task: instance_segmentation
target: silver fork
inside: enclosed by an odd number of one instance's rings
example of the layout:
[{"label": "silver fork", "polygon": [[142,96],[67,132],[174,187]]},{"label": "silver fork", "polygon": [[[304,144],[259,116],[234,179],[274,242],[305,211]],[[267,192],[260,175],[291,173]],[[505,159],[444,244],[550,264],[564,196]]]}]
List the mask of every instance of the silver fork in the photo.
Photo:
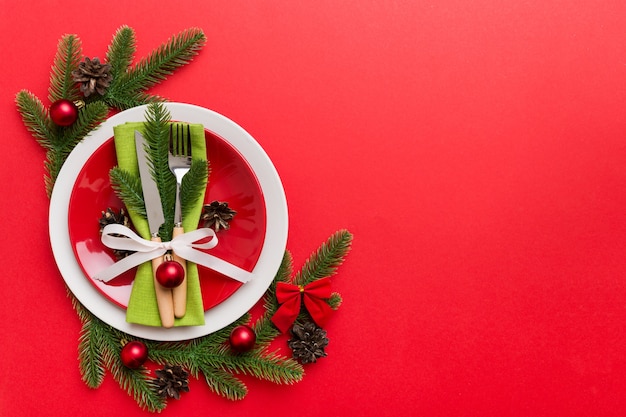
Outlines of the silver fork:
[{"label": "silver fork", "polygon": [[[170,169],[177,179],[174,219],[173,238],[184,233],[182,222],[182,213],[180,201],[180,190],[183,177],[189,172],[191,165],[191,134],[189,124],[170,123],[170,129],[168,163]],[[174,311],[175,317],[180,318],[184,316],[186,312],[187,289],[186,270],[186,261],[173,253],[173,259],[181,264],[185,271],[185,278],[181,284],[172,290],[174,303]]]},{"label": "silver fork", "polygon": [[191,165],[191,136],[189,124],[184,125],[177,123],[172,123],[170,126],[170,137],[168,161],[169,167],[171,171],[175,176],[177,185],[176,190],[174,221],[176,227],[182,227],[182,213],[180,201],[180,189],[183,177],[189,172]]}]

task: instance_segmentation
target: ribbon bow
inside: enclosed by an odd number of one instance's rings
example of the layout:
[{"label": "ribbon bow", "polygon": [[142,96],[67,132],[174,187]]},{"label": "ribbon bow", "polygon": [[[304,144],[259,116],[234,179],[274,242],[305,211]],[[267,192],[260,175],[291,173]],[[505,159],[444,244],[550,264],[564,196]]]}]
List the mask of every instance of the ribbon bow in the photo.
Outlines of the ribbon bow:
[{"label": "ribbon bow", "polygon": [[305,286],[291,284],[283,282],[278,282],[276,286],[276,295],[278,303],[282,304],[271,318],[272,321],[281,332],[285,333],[291,326],[300,312],[302,300],[303,298],[305,307],[316,324],[321,327],[326,323],[332,311],[326,300],[331,296],[330,278],[326,277],[312,282]]},{"label": "ribbon bow", "polygon": [[[208,228],[201,228],[180,235],[168,242],[156,242],[144,239],[127,227],[119,224],[109,224],[103,230],[101,240],[104,245],[114,249],[136,251],[131,255],[126,257],[96,274],[93,278],[107,282],[126,271],[140,264],[164,255],[168,250],[174,250],[179,257],[214,270],[240,282],[247,282],[253,277],[251,273],[214,256],[201,251],[214,248],[218,242],[217,236],[213,230]],[[204,243],[193,243],[209,237],[212,239]]]}]

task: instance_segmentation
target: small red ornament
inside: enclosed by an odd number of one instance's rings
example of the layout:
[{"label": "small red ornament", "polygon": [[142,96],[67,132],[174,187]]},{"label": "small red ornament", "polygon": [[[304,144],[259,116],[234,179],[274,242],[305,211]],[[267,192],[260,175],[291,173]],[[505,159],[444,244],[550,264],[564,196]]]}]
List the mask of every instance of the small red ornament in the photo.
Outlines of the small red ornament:
[{"label": "small red ornament", "polygon": [[60,126],[68,126],[72,124],[77,120],[78,116],[78,107],[72,101],[65,99],[61,99],[54,102],[50,107],[49,111],[52,121],[56,124]]},{"label": "small red ornament", "polygon": [[183,282],[185,273],[183,266],[179,262],[175,261],[166,261],[159,265],[156,271],[156,278],[159,284],[166,288],[174,288],[178,286]]},{"label": "small red ornament", "polygon": [[233,350],[239,353],[247,352],[253,348],[255,344],[256,340],[256,335],[254,331],[250,326],[245,325],[241,325],[234,328],[231,333],[229,339],[230,345]]},{"label": "small red ornament", "polygon": [[131,341],[124,345],[121,351],[120,357],[122,361],[125,366],[131,369],[136,369],[144,364],[148,357],[148,351],[147,347],[143,342],[137,341]]}]

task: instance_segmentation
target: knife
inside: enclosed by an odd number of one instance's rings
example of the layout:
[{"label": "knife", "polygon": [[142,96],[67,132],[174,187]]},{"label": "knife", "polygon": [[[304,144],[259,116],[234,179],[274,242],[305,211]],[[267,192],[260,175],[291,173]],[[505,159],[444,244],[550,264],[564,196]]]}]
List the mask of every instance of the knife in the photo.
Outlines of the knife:
[{"label": "knife", "polygon": [[[164,223],[164,216],[159,192],[156,184],[150,172],[148,159],[146,149],[147,145],[144,137],[139,131],[135,131],[135,143],[139,170],[148,223],[152,241],[160,242],[161,240],[158,234],[160,226]],[[159,313],[161,320],[162,326],[168,328],[173,327],[174,323],[174,311],[172,294],[171,290],[160,285],[156,279],[156,271],[158,267],[163,261],[163,257],[159,257],[152,260],[152,267],[155,291]]]}]

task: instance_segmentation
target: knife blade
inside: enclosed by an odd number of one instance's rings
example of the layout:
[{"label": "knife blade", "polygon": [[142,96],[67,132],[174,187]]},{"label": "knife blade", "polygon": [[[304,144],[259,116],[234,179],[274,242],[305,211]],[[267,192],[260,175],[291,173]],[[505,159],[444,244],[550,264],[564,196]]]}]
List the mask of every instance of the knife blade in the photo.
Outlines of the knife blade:
[{"label": "knife blade", "polygon": [[[135,144],[140,177],[148,224],[151,235],[151,240],[160,242],[161,240],[158,234],[160,226],[164,223],[164,216],[160,196],[157,185],[150,172],[150,166],[147,153],[147,144],[145,138],[139,131],[135,131]],[[162,326],[168,328],[174,326],[174,312],[172,291],[160,285],[156,278],[156,272],[158,267],[163,261],[163,257],[152,259],[152,266],[154,285],[158,308]]]},{"label": "knife blade", "polygon": [[161,200],[157,185],[150,172],[150,167],[146,150],[147,144],[144,137],[139,131],[135,131],[135,143],[139,170],[148,223],[151,235],[154,237],[158,235],[159,229],[164,222],[164,215],[161,203]]}]

